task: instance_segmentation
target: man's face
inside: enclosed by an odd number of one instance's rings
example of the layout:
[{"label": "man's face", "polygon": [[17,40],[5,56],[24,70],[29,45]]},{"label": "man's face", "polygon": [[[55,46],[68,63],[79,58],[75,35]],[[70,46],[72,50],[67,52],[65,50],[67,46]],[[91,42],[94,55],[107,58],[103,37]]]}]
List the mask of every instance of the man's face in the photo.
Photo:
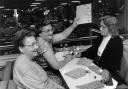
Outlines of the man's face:
[{"label": "man's face", "polygon": [[51,40],[53,36],[53,30],[52,25],[48,24],[50,25],[43,26],[45,27],[40,28],[41,34],[40,32],[39,36],[46,40]]},{"label": "man's face", "polygon": [[37,52],[38,46],[36,40],[34,36],[30,36],[32,37],[26,37],[24,40],[24,47],[19,47],[22,49],[20,51],[25,54],[31,57],[37,56]]},{"label": "man's face", "polygon": [[110,33],[107,26],[103,23],[103,21],[100,22],[100,27],[101,35],[105,37],[110,34]]}]

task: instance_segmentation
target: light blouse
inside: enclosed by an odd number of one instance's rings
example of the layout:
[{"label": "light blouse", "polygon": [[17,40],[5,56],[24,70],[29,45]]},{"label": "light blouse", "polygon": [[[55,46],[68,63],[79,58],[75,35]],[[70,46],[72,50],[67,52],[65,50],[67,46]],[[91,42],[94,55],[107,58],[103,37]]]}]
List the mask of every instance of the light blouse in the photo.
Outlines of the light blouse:
[{"label": "light blouse", "polygon": [[107,35],[109,36],[104,37],[98,49],[98,51],[97,55],[100,56],[101,56],[103,52],[106,47],[106,46],[111,38],[111,35]]},{"label": "light blouse", "polygon": [[57,84],[55,82],[48,78],[46,73],[37,63],[27,59],[26,55],[23,55],[23,54],[19,56],[15,62],[13,72],[13,78],[15,83],[17,84],[18,88],[19,89],[64,89],[64,88]]}]

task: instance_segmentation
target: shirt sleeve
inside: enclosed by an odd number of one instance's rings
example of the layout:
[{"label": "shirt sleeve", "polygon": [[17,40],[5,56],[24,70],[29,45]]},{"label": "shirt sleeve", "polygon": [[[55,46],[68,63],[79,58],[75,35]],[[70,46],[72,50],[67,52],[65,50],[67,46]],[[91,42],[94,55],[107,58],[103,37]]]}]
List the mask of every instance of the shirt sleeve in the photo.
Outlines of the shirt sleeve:
[{"label": "shirt sleeve", "polygon": [[61,33],[57,34],[54,34],[53,37],[52,41],[53,39],[53,43],[55,43],[63,40],[67,37],[63,34]]},{"label": "shirt sleeve", "polygon": [[43,53],[47,51],[49,47],[47,42],[42,39],[39,39],[38,42],[39,47],[38,51],[41,53]]}]

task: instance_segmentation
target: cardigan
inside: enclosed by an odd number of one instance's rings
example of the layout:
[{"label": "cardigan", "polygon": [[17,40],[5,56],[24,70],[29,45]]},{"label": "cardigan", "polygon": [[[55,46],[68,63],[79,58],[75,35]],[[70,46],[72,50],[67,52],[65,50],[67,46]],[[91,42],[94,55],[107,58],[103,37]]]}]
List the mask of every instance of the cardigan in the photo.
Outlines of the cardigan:
[{"label": "cardigan", "polygon": [[[99,59],[97,65],[100,67],[107,69],[111,72],[114,73],[118,70],[120,69],[120,64],[123,53],[123,44],[122,39],[118,36],[114,37],[110,38],[110,39],[105,48],[100,58]],[[83,57],[86,57],[95,61],[97,61],[96,59],[97,57],[97,52],[100,45],[103,39],[103,38],[104,37],[100,36],[98,37],[93,41],[92,46],[85,51],[81,53],[82,58]]]}]

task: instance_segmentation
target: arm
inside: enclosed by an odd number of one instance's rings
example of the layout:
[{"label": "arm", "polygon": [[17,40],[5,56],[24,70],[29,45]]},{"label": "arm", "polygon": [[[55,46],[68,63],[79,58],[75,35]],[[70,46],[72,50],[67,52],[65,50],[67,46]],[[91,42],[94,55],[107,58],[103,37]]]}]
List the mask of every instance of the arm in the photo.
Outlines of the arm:
[{"label": "arm", "polygon": [[50,44],[42,39],[39,40],[39,46],[40,44],[39,49],[41,53],[42,53],[44,57],[51,66],[55,69],[59,69],[64,66],[67,62],[69,62],[71,58],[68,58],[63,61],[57,61],[57,58],[56,58],[54,53],[51,47],[50,48]]},{"label": "arm", "polygon": [[79,19],[77,18],[76,18],[71,26],[70,26],[62,32],[57,34],[54,34],[53,37],[53,42],[57,42],[63,40],[67,38],[77,26],[78,24],[77,23]]},{"label": "arm", "polygon": [[[69,62],[71,58],[68,58],[62,61],[57,61],[57,58],[56,58],[54,53],[52,49],[49,47],[47,47],[47,52],[46,50],[43,54],[44,57],[47,61],[53,68],[58,70],[59,69],[64,66],[67,62]],[[47,44],[47,46],[48,46],[48,45]]]}]

